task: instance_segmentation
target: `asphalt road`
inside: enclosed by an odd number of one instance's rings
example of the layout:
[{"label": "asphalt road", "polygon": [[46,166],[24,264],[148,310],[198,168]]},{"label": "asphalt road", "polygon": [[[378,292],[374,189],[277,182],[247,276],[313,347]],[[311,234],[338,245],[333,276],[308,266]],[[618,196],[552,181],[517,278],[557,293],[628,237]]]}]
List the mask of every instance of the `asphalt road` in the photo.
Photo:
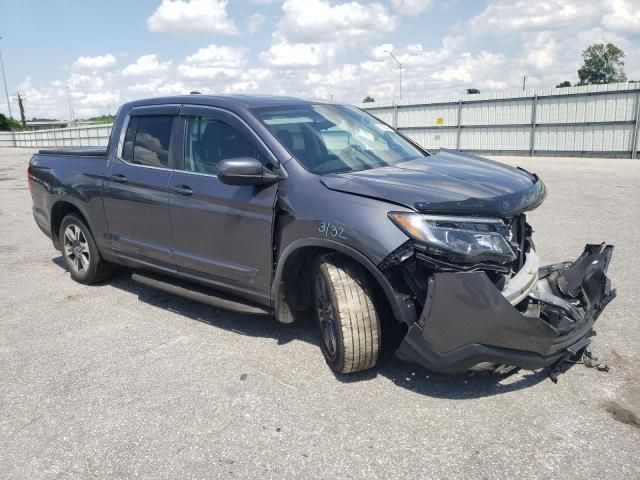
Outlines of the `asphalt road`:
[{"label": "asphalt road", "polygon": [[640,161],[548,158],[501,159],[540,173],[550,190],[546,203],[529,216],[543,263],[575,258],[587,242],[607,241],[617,246],[609,273],[620,294],[598,320],[593,352],[607,360],[611,368],[608,374],[576,365],[554,384],[542,373],[523,372],[507,378],[437,375],[385,355],[372,373],[335,377],[326,366],[317,346],[314,329],[308,324],[280,325],[275,320],[229,313],[170,296],[136,284],[124,273],[104,285],[86,287],[72,281],[62,265],[61,257],[33,222],[25,169],[32,151],[0,148],[0,477],[5,478],[295,478],[640,478],[640,385],[638,372],[640,336]]}]

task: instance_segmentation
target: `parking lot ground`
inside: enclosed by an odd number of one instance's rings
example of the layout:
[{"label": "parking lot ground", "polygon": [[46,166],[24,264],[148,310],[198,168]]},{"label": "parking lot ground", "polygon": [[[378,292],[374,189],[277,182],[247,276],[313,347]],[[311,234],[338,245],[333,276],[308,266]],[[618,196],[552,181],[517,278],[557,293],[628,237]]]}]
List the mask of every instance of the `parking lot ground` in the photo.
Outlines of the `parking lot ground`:
[{"label": "parking lot ground", "polygon": [[158,292],[132,282],[125,272],[99,286],[84,286],[71,281],[58,253],[33,222],[26,170],[32,150],[0,149],[0,476],[5,479],[104,478],[451,478],[640,478],[640,380],[640,160],[496,157],[538,173],[550,189],[547,201],[529,217],[543,264],[576,258],[586,243],[606,241],[617,246],[609,273],[619,293],[597,322],[592,351],[611,365],[608,374],[576,364],[555,385],[541,372],[521,372],[506,378],[491,376],[441,376],[397,360],[386,353],[372,372],[336,377],[325,365],[309,322],[284,326],[272,319],[229,313]]}]

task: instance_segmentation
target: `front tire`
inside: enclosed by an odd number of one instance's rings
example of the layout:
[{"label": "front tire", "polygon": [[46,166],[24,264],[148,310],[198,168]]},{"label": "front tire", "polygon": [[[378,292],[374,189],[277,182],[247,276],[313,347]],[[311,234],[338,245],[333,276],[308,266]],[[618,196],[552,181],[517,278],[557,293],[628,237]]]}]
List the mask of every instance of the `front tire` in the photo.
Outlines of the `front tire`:
[{"label": "front tire", "polygon": [[109,277],[111,273],[110,265],[101,257],[92,235],[89,229],[82,218],[75,214],[68,214],[63,219],[61,223],[59,234],[60,243],[62,254],[71,277],[77,282],[88,285],[101,281]]},{"label": "front tire", "polygon": [[313,285],[316,322],[320,333],[321,349],[328,365],[336,372],[345,374],[370,369],[376,365],[380,349],[381,335],[379,316],[375,306],[370,278],[362,266],[339,254],[331,253],[320,255],[316,260],[314,267]]}]

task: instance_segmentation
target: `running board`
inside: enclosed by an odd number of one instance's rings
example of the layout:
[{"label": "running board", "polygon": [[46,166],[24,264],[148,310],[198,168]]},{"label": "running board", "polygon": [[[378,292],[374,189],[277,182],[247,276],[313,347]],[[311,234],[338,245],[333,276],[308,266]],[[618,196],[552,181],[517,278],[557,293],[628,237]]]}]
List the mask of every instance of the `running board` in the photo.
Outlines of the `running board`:
[{"label": "running board", "polygon": [[272,315],[273,313],[271,309],[233,298],[217,292],[213,293],[208,289],[199,285],[178,280],[173,280],[145,274],[137,273],[133,273],[131,277],[133,281],[162,291],[215,307],[235,312],[258,315]]}]

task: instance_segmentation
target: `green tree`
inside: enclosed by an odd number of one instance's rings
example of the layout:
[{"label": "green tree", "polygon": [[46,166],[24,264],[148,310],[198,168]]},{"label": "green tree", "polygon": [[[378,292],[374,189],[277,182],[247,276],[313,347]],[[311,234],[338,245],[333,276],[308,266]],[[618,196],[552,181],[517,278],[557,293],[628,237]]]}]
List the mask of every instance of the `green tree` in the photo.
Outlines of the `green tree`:
[{"label": "green tree", "polygon": [[479,94],[481,93],[480,90],[479,90],[475,88],[471,88],[467,89],[467,94]]},{"label": "green tree", "polygon": [[370,96],[366,96],[363,100],[362,103],[371,103],[375,102],[375,100],[374,98]]},{"label": "green tree", "polygon": [[0,114],[0,131],[14,131],[23,130],[22,124],[16,120],[12,118],[7,118],[4,114]]},{"label": "green tree", "polygon": [[584,64],[578,69],[579,85],[598,84],[605,84],[626,81],[626,75],[623,69],[624,63],[622,59],[625,55],[621,49],[611,43],[601,44],[593,44],[583,51]]},{"label": "green tree", "polygon": [[569,81],[564,81],[557,85],[556,84],[556,88],[560,88],[571,87],[571,82]]},{"label": "green tree", "polygon": [[114,123],[115,117],[114,115],[100,115],[102,116],[91,117],[85,120],[97,124],[110,124]]}]

